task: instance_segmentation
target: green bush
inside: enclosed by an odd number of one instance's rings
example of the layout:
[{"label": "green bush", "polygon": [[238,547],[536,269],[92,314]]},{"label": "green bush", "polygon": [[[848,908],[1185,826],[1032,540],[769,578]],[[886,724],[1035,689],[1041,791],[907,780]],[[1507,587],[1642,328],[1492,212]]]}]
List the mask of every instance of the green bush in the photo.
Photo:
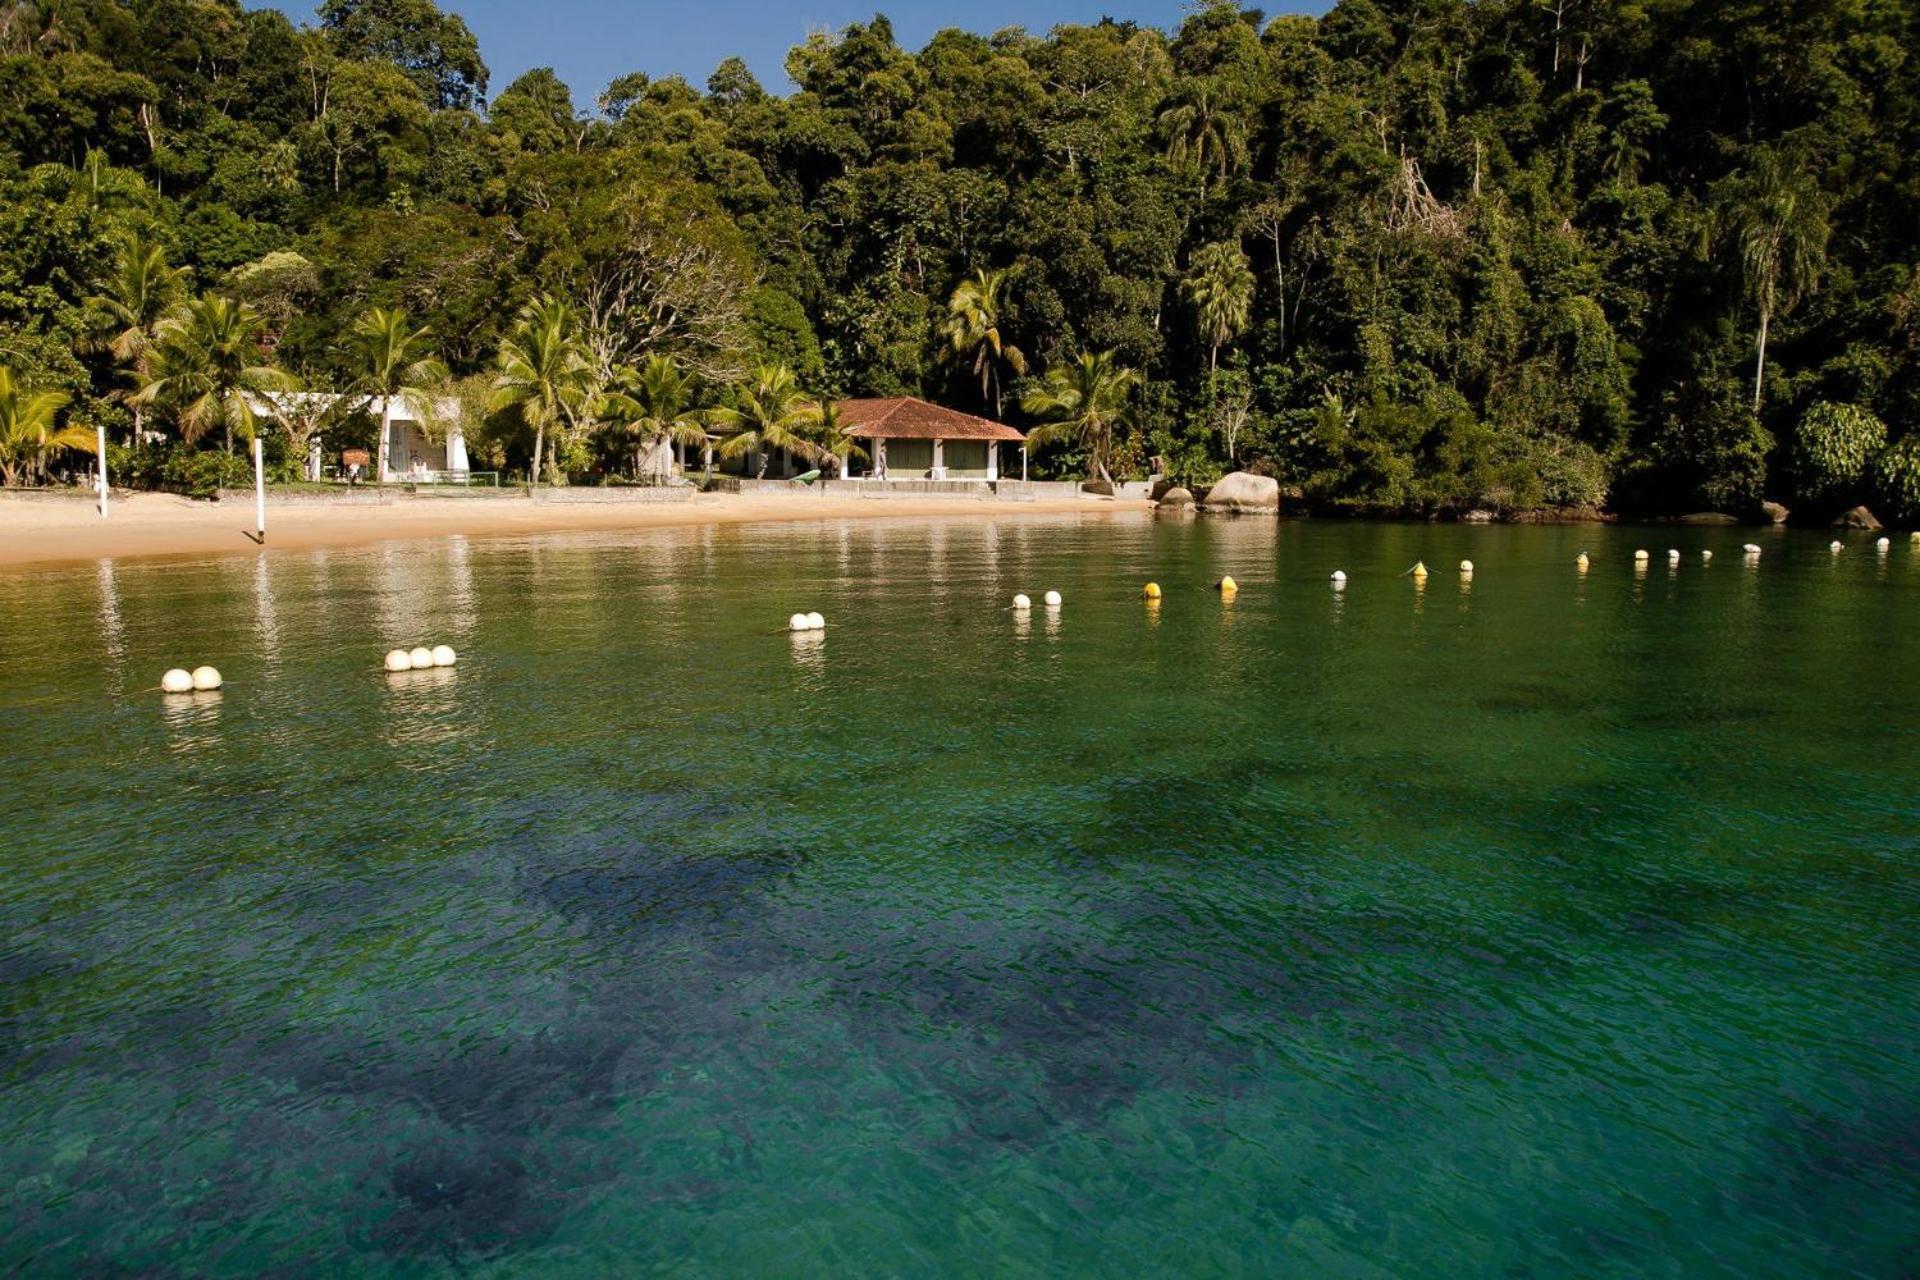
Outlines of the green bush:
[{"label": "green bush", "polygon": [[1844,504],[1856,499],[1863,486],[1869,464],[1886,444],[1886,427],[1877,417],[1856,405],[1819,402],[1809,409],[1796,427],[1792,438],[1792,467],[1799,499],[1806,502]]},{"label": "green bush", "polygon": [[1911,433],[1880,451],[1872,463],[1870,477],[1879,515],[1902,524],[1920,524],[1920,433]]},{"label": "green bush", "polygon": [[162,470],[162,477],[167,484],[179,487],[192,497],[217,497],[221,489],[240,489],[252,484],[251,464],[239,457],[218,450],[198,451],[186,446],[179,446],[169,456]]}]

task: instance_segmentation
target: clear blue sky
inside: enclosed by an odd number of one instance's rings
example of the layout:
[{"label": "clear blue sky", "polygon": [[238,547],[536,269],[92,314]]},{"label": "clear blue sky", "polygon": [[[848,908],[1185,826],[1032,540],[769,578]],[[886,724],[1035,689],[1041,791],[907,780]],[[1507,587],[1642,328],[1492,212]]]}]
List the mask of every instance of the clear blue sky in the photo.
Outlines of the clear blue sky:
[{"label": "clear blue sky", "polygon": [[[599,91],[617,75],[639,70],[655,77],[678,73],[699,87],[723,57],[740,54],[770,91],[781,93],[790,89],[783,70],[786,51],[816,29],[837,29],[885,11],[904,47],[918,50],[935,31],[952,25],[986,33],[1017,24],[1039,35],[1058,24],[1093,22],[1105,15],[1171,30],[1186,12],[1182,0],[901,0],[687,0],[440,0],[441,7],[460,14],[475,32],[491,74],[490,93],[499,93],[519,74],[536,66],[551,66],[572,87],[577,104],[588,109]],[[1324,12],[1329,0],[1268,0],[1266,12]],[[312,22],[315,2],[275,0],[297,22]]]}]

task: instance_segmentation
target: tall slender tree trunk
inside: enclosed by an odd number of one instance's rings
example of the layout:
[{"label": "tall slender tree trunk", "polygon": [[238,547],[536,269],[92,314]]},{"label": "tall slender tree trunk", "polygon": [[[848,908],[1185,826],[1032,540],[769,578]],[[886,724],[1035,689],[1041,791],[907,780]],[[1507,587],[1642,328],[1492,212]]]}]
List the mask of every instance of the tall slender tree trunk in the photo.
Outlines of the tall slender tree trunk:
[{"label": "tall slender tree trunk", "polygon": [[1757,355],[1754,387],[1753,410],[1756,416],[1760,411],[1762,405],[1763,383],[1770,319],[1770,309],[1762,308],[1756,344]]},{"label": "tall slender tree trunk", "polygon": [[545,430],[544,421],[536,428],[536,441],[530,473],[530,487],[534,487],[539,484],[541,472]]},{"label": "tall slender tree trunk", "polygon": [[377,450],[377,459],[376,484],[385,484],[390,459],[389,450],[390,434],[392,417],[391,412],[391,395],[384,397],[379,440]]}]

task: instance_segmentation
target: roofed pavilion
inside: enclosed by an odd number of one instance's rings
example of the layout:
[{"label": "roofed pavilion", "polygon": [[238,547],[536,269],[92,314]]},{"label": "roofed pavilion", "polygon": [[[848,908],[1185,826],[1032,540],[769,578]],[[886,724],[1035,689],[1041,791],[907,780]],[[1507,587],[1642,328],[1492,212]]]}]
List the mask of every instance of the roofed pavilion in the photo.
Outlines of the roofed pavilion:
[{"label": "roofed pavilion", "polygon": [[1002,443],[1025,444],[1022,432],[997,422],[910,397],[881,398],[839,401],[836,407],[847,426],[847,436],[861,441],[868,455],[867,474],[874,479],[999,480],[999,448]]}]

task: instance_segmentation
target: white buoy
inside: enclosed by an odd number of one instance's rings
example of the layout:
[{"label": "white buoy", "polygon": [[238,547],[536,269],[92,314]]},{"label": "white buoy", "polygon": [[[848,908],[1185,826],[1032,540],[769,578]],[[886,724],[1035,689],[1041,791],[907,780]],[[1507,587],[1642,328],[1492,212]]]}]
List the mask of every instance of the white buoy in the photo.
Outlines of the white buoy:
[{"label": "white buoy", "polygon": [[193,675],[185,669],[174,668],[167,671],[161,679],[161,688],[168,693],[187,693],[194,689]]},{"label": "white buoy", "polygon": [[1876,546],[1878,551],[1883,554],[1887,553],[1890,550],[1891,542],[1890,538],[1884,536],[1877,540]]},{"label": "white buoy", "polygon": [[1012,607],[1017,611],[1028,611],[1031,607],[1031,602],[1028,596],[1024,594],[1015,594],[1012,600]]},{"label": "white buoy", "polygon": [[1761,554],[1762,549],[1759,545],[1750,543],[1743,546],[1743,550],[1746,555],[1753,557],[1757,557]]},{"label": "white buoy", "polygon": [[1711,563],[1714,553],[1710,550],[1703,550],[1701,554],[1702,563]]},{"label": "white buoy", "polygon": [[192,688],[197,691],[211,691],[220,689],[223,683],[222,675],[215,667],[203,665],[195,669],[191,675]]},{"label": "white buoy", "polygon": [[409,653],[410,664],[413,669],[420,670],[428,669],[434,666],[432,649],[425,646],[412,648]]},{"label": "white buoy", "polygon": [[789,620],[789,629],[794,632],[802,632],[812,629],[807,615],[803,613],[794,613]]},{"label": "white buoy", "polygon": [[1043,597],[1045,605],[1050,608],[1055,608],[1060,607],[1063,602],[1061,594],[1057,591],[1053,590],[1049,590]]},{"label": "white buoy", "polygon": [[810,612],[805,616],[809,630],[823,630],[827,625],[823,615],[817,612]]},{"label": "white buoy", "polygon": [[1589,556],[1583,551],[1577,557],[1575,563],[1578,570],[1583,573],[1586,572],[1590,564]]},{"label": "white buoy", "polygon": [[1342,571],[1335,570],[1331,576],[1331,581],[1337,586],[1344,585],[1347,580],[1347,575]]},{"label": "white buoy", "polygon": [[1835,554],[1841,553],[1844,548],[1844,543],[1839,540],[1834,540],[1830,545],[1830,551]]},{"label": "white buoy", "polygon": [[1647,563],[1650,559],[1650,553],[1644,549],[1637,549],[1634,554],[1634,559],[1636,563]]},{"label": "white buoy", "polygon": [[395,649],[387,653],[384,658],[383,664],[386,671],[395,673],[409,671],[413,665],[409,650]]},{"label": "white buoy", "polygon": [[430,654],[435,667],[450,667],[457,664],[457,652],[451,647],[443,644],[433,648]]},{"label": "white buoy", "polygon": [[1677,549],[1670,549],[1668,554],[1669,562],[1673,564],[1678,564],[1682,558],[1682,553]]},{"label": "white buoy", "polygon": [[1462,574],[1471,575],[1474,571],[1474,563],[1469,559],[1464,559],[1460,562],[1459,569]]}]

